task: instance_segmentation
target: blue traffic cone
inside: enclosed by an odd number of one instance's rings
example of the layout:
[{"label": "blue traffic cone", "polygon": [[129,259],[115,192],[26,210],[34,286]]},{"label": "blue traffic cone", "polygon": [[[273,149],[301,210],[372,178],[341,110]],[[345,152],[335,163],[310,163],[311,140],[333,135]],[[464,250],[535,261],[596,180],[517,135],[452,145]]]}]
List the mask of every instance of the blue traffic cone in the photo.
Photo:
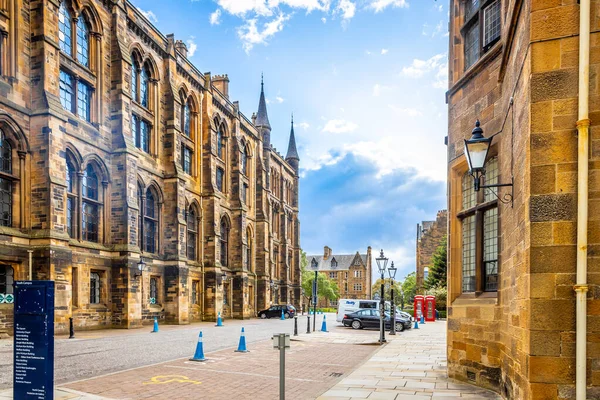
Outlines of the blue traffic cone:
[{"label": "blue traffic cone", "polygon": [[242,326],[238,349],[234,351],[239,352],[244,352],[242,353],[248,352],[247,347],[246,349],[245,331],[243,327]]},{"label": "blue traffic cone", "polygon": [[285,320],[285,318],[283,310],[281,312],[281,317],[280,318],[281,320]]},{"label": "blue traffic cone", "polygon": [[425,324],[425,322],[424,315],[421,315],[421,322],[420,320],[421,324]]},{"label": "blue traffic cone", "polygon": [[415,322],[413,330],[414,329],[419,329],[418,318],[415,318]]},{"label": "blue traffic cone", "polygon": [[326,322],[326,317],[324,314],[321,330],[323,332],[329,332],[327,331]]},{"label": "blue traffic cone", "polygon": [[218,313],[217,324],[214,326],[218,327],[222,327],[223,326],[222,319],[220,313],[220,312]]},{"label": "blue traffic cone", "polygon": [[196,350],[194,355],[193,358],[189,359],[190,361],[194,361],[201,362],[206,360],[204,356],[203,345],[203,338],[202,331],[200,331],[197,344]]},{"label": "blue traffic cone", "polygon": [[159,328],[157,319],[155,316],[153,330],[152,329],[151,333],[155,333],[159,332]]}]

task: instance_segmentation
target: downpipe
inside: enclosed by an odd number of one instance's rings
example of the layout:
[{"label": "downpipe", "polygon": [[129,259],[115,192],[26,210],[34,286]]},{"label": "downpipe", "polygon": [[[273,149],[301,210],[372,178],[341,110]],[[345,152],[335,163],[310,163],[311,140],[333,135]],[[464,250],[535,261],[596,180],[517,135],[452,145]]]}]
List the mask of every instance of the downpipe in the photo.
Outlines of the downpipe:
[{"label": "downpipe", "polygon": [[579,64],[578,119],[577,123],[578,137],[578,197],[577,226],[577,275],[574,289],[576,293],[576,400],[586,400],[587,333],[587,274],[588,190],[589,132],[590,123],[589,116],[589,75],[590,65],[589,61],[590,41],[590,0],[580,0]]}]

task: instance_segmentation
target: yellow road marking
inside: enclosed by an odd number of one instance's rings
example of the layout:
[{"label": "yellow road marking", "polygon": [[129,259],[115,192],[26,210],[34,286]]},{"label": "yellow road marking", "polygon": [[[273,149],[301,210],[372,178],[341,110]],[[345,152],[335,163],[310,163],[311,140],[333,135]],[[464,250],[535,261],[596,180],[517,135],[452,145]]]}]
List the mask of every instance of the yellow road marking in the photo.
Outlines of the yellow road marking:
[{"label": "yellow road marking", "polygon": [[155,376],[150,379],[151,380],[143,383],[144,385],[149,384],[157,384],[178,383],[184,383],[201,384],[201,382],[196,381],[192,380],[185,376],[179,375],[165,375],[161,376]]}]

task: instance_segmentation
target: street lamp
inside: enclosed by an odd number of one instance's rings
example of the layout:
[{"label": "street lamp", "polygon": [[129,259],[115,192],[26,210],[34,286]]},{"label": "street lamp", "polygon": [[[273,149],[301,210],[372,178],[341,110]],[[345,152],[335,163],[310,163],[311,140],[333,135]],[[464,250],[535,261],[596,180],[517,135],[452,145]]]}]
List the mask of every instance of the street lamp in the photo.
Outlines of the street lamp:
[{"label": "street lamp", "polygon": [[381,275],[381,279],[382,281],[381,285],[380,312],[380,343],[382,344],[386,342],[385,338],[384,321],[384,283],[385,275],[384,275],[386,268],[388,260],[384,255],[383,251],[381,248],[380,255],[376,260],[379,271]]},{"label": "street lamp", "polygon": [[[513,179],[511,176],[511,183],[499,184],[491,184],[481,185],[481,177],[485,175],[485,164],[487,160],[493,137],[485,138],[483,135],[483,130],[480,126],[480,121],[476,119],[475,127],[472,132],[472,137],[468,140],[464,139],[464,152],[467,159],[470,174],[474,180],[474,189],[476,192],[483,188],[489,189],[503,187],[509,187],[513,188]],[[496,191],[491,190],[494,196],[500,201],[505,204],[512,203],[513,199],[514,189],[510,189],[512,190],[510,194],[505,194],[501,200]]]},{"label": "street lamp", "polygon": [[140,261],[138,262],[137,266],[139,273],[134,274],[134,279],[136,279],[141,276],[146,267],[146,263],[144,261],[142,257],[140,257]]},{"label": "street lamp", "polygon": [[391,267],[387,269],[391,280],[391,326],[390,335],[395,335],[396,333],[396,322],[395,318],[396,316],[396,312],[394,300],[394,280],[397,270],[398,269],[394,266],[394,262],[392,260]]}]

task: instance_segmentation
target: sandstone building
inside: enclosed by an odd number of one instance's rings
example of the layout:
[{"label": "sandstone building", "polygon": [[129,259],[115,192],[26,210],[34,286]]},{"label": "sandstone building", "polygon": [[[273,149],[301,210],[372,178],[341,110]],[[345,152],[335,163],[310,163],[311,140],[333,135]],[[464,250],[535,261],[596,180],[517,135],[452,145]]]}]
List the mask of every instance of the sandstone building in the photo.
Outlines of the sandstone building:
[{"label": "sandstone building", "polygon": [[[229,99],[229,76],[199,72],[188,60],[186,46],[171,35],[164,36],[129,2],[122,0],[0,0],[0,294],[11,294],[13,280],[28,279],[28,251],[32,251],[33,278],[56,281],[56,331],[65,332],[69,316],[74,318],[76,329],[108,327],[134,328],[155,318],[177,324],[214,318],[219,311],[226,318],[249,318],[274,300],[271,282],[277,282],[280,300],[298,305],[301,299],[299,258],[298,183],[299,159],[292,125],[287,156],[275,152],[270,143],[271,131],[264,94],[261,90],[257,114],[250,119],[239,112],[239,103]],[[11,332],[12,309],[11,296],[0,297],[0,331]],[[147,268],[138,271],[141,256]]]},{"label": "sandstone building", "polygon": [[[371,247],[369,246],[365,254],[360,254],[358,251],[354,254],[333,254],[332,249],[325,245],[323,255],[307,255],[306,258],[308,262],[307,271],[312,272],[317,271],[324,274],[329,278],[337,283],[339,290],[340,298],[363,299],[372,299],[372,266]],[[329,300],[318,298],[318,307],[337,307],[337,300]]]},{"label": "sandstone building", "polygon": [[416,282],[417,294],[424,294],[425,291],[423,286],[432,264],[432,256],[440,245],[442,240],[447,233],[447,210],[442,210],[437,212],[436,220],[432,221],[424,221],[417,225],[416,250]]},{"label": "sandstone building", "polygon": [[[448,369],[450,377],[473,382],[493,389],[510,399],[574,399],[577,388],[582,391],[578,399],[589,398],[600,398],[600,212],[600,144],[597,125],[600,121],[600,87],[598,83],[600,67],[600,20],[598,16],[599,1],[554,0],[451,0],[450,5],[448,120],[448,210],[449,226],[448,249]],[[463,152],[465,139],[469,139],[478,118],[485,136],[493,139],[482,184],[514,184],[510,187],[475,190]],[[576,384],[576,351],[583,348],[581,363],[582,383]],[[584,24],[591,19],[579,17],[592,9],[591,26]],[[586,51],[586,39],[591,31],[590,51]],[[581,308],[576,308],[577,296],[581,296]],[[586,136],[591,122],[591,140]]]}]

